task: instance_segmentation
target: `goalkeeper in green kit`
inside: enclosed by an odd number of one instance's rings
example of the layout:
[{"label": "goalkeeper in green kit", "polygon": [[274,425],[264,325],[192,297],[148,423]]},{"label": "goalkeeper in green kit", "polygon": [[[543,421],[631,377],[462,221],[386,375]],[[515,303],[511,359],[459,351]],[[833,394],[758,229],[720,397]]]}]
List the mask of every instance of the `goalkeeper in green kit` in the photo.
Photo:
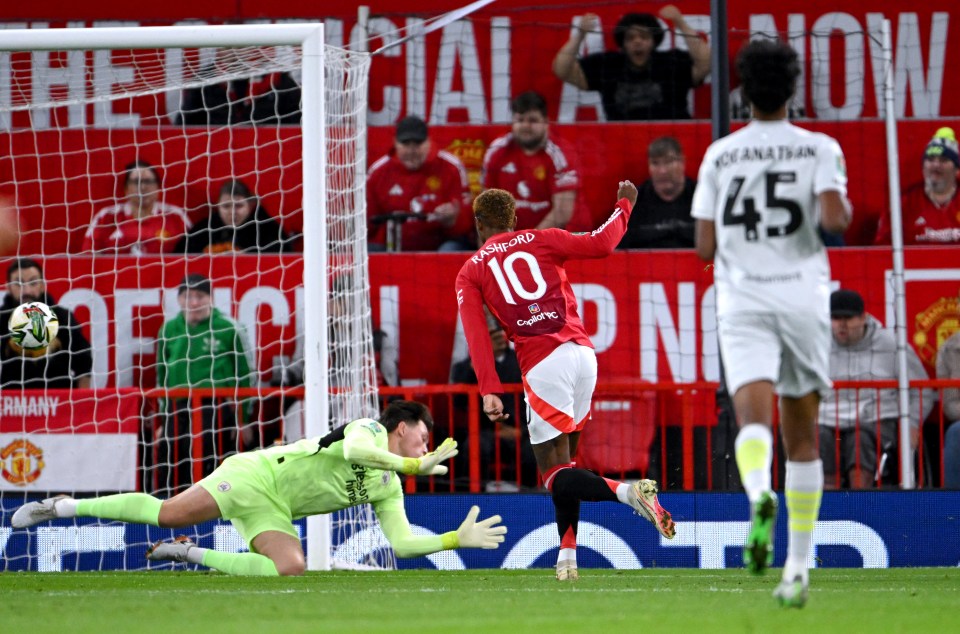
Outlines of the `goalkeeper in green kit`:
[{"label": "goalkeeper in green kit", "polygon": [[230,520],[251,550],[247,553],[228,553],[199,547],[183,536],[169,542],[157,542],[147,552],[147,558],[199,564],[230,574],[269,576],[302,574],[305,569],[304,553],[292,520],[311,515],[328,513],[365,503],[371,503],[387,539],[399,557],[414,557],[454,548],[498,548],[508,530],[497,515],[478,522],[479,507],[473,506],[459,529],[437,536],[413,536],[404,510],[401,475],[444,475],[448,469],[440,463],[458,454],[456,441],[448,438],[434,452],[426,453],[433,421],[427,406],[414,401],[396,401],[387,406],[378,420],[360,418],[321,437],[231,456],[207,477],[173,498],[164,501],[143,493],[127,493],[81,500],[60,496],[26,504],[15,512],[10,523],[17,529],[59,518],[90,517],[177,528],[222,518]]}]

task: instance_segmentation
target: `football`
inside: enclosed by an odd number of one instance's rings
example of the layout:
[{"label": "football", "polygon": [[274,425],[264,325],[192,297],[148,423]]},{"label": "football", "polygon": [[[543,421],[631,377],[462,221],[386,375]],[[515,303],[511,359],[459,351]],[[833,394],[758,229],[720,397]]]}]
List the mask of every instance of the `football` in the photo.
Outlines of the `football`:
[{"label": "football", "polygon": [[58,319],[54,312],[46,304],[39,302],[30,302],[18,306],[11,315],[8,324],[13,343],[20,348],[27,351],[36,351],[44,349],[53,341],[57,334],[59,326]]}]

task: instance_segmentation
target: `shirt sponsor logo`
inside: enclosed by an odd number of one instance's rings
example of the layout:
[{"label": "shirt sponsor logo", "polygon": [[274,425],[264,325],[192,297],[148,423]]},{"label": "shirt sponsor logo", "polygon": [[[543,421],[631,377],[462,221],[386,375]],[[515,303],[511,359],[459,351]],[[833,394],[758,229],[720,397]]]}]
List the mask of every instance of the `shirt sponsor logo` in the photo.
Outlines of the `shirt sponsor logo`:
[{"label": "shirt sponsor logo", "polygon": [[366,466],[355,464],[350,464],[354,474],[354,480],[346,480],[346,494],[351,505],[364,503],[368,501],[369,493],[365,481],[367,474]]},{"label": "shirt sponsor logo", "polygon": [[536,314],[540,312],[540,308],[538,304],[537,303],[533,303],[533,304],[528,305],[528,309],[531,314]]},{"label": "shirt sponsor logo", "polygon": [[517,320],[517,326],[531,326],[546,319],[553,319],[551,320],[559,319],[559,314],[555,312],[550,311],[539,313],[533,316],[528,320]]},{"label": "shirt sponsor logo", "polygon": [[43,454],[42,449],[25,439],[15,441],[0,449],[0,475],[7,481],[16,486],[25,486],[37,480],[41,474],[44,467]]},{"label": "shirt sponsor logo", "polygon": [[775,274],[769,275],[747,274],[744,279],[752,282],[763,283],[778,283],[797,282],[802,280],[802,275],[799,271],[793,273]]},{"label": "shirt sponsor logo", "polygon": [[944,243],[956,243],[960,242],[960,228],[955,228],[949,227],[941,229],[936,229],[929,227],[925,227],[924,232],[916,237],[917,242]]}]

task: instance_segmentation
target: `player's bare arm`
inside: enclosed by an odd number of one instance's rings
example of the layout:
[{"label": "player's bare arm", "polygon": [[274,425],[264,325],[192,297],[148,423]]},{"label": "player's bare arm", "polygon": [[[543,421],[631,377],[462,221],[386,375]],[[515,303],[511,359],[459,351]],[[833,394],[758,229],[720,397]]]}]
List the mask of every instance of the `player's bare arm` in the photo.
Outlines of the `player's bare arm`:
[{"label": "player's bare arm", "polygon": [[715,225],[713,221],[708,220],[698,219],[695,226],[695,246],[697,254],[701,259],[708,262],[713,261],[716,250],[716,244]]},{"label": "player's bare arm", "polygon": [[849,225],[852,217],[852,207],[847,197],[840,192],[833,190],[821,192],[818,197],[821,213],[821,225],[827,232],[838,234],[844,232]]}]

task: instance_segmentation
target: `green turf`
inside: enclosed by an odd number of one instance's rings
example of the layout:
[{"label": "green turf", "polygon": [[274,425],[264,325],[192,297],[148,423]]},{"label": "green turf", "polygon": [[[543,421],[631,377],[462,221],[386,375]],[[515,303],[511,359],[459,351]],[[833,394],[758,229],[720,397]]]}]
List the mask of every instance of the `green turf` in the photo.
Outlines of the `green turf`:
[{"label": "green turf", "polygon": [[776,569],[758,578],[742,570],[645,569],[636,571],[582,570],[579,582],[558,584],[549,570],[440,572],[428,571],[314,573],[301,578],[237,578],[214,573],[0,573],[0,633],[85,632],[120,634],[131,632],[185,633],[254,632],[444,633],[480,632],[497,634],[594,632],[601,633],[640,632],[708,634],[715,632],[826,633],[955,632],[960,611],[960,570],[954,568],[919,569],[819,569],[811,572],[810,602],[801,610],[780,608],[770,596],[780,573]]}]

